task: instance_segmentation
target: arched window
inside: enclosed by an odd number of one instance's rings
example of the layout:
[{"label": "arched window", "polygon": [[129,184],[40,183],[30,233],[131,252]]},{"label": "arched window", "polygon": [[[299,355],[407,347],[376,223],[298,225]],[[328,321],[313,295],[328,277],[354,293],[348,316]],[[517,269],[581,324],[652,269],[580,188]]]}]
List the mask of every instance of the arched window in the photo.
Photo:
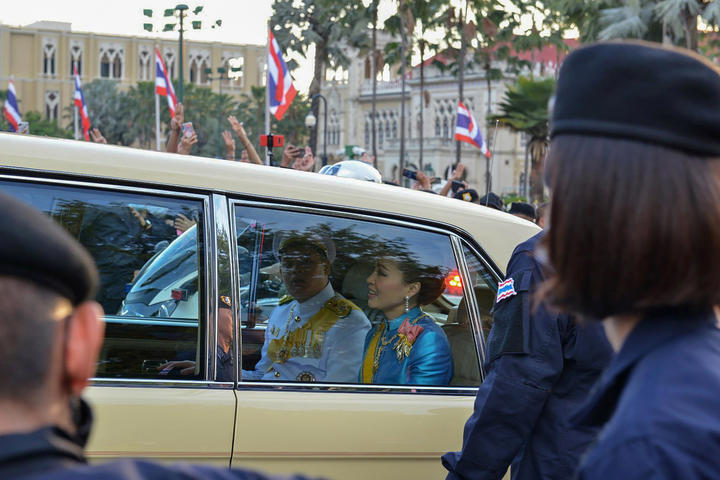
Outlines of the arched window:
[{"label": "arched window", "polygon": [[70,77],[74,74],[73,66],[76,66],[79,75],[83,76],[83,45],[78,41],[71,40],[70,47]]},{"label": "arched window", "polygon": [[103,78],[122,79],[123,75],[124,49],[114,45],[104,44],[100,46],[100,77]]},{"label": "arched window", "polygon": [[367,147],[369,146],[371,141],[370,134],[371,124],[370,119],[366,119],[364,127],[364,146]]},{"label": "arched window", "polygon": [[168,74],[171,79],[176,79],[175,63],[176,57],[175,52],[171,50],[165,50],[164,55],[164,59],[166,68]]},{"label": "arched window", "polygon": [[442,126],[443,130],[442,137],[446,139],[449,138],[449,129],[448,118],[444,116]]},{"label": "arched window", "polygon": [[210,66],[210,55],[209,51],[203,50],[195,50],[190,52],[189,69],[189,81],[198,85],[205,85],[209,84],[208,77],[206,71]]},{"label": "arched window", "polygon": [[53,121],[57,121],[59,111],[60,95],[60,91],[45,91],[45,115],[47,120]]},{"label": "arched window", "polygon": [[[154,78],[154,73],[151,69],[151,59],[152,61],[151,47],[148,45],[141,45],[138,49],[138,58],[139,62],[138,67],[138,80],[144,81],[148,81]],[[155,62],[152,62],[153,67]]]},{"label": "arched window", "polygon": [[47,38],[43,40],[43,74],[45,75],[52,76],[56,75],[56,59],[57,49],[56,40],[53,38]]}]

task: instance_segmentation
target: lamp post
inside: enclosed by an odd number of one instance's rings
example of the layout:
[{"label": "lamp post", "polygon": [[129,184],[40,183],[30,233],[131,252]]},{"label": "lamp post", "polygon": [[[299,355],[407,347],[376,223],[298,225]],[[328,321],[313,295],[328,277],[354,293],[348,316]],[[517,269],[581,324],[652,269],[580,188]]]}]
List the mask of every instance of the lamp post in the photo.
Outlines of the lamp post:
[{"label": "lamp post", "polygon": [[[179,102],[183,101],[184,74],[183,69],[184,60],[183,49],[185,27],[184,26],[184,18],[189,15],[186,11],[190,8],[185,4],[178,4],[173,8],[165,9],[163,17],[173,17],[178,11],[179,21],[179,71],[179,79],[177,91],[177,97]],[[165,23],[162,32],[169,32],[174,30],[177,24],[173,23]],[[193,30],[198,30],[202,28],[202,22],[198,20],[191,21]],[[153,32],[153,23],[143,23],[143,29],[149,32]],[[203,11],[204,6],[198,6],[191,11],[196,16]],[[151,19],[153,15],[152,9],[143,9],[143,14]],[[222,20],[218,19],[212,24],[212,28],[219,28],[222,24]]]},{"label": "lamp post", "polygon": [[222,82],[226,77],[227,69],[223,67],[217,67],[217,76],[211,76],[212,71],[211,67],[204,70],[207,75],[207,79],[210,81],[219,80],[218,108],[218,141],[217,154],[218,158],[222,158],[222,146],[223,142],[221,125],[222,123]]},{"label": "lamp post", "polygon": [[317,118],[313,114],[313,107],[317,99],[322,99],[324,106],[324,122],[323,143],[322,166],[327,165],[327,103],[326,98],[322,95],[318,93],[311,97],[311,104],[310,111],[305,119],[305,125],[309,128],[316,127],[317,123]]}]

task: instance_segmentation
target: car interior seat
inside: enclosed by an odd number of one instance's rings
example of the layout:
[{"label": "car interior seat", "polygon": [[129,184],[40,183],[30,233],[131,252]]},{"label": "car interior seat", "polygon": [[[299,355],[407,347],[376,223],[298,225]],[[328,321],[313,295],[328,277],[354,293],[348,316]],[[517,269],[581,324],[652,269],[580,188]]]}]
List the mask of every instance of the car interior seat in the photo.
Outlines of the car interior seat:
[{"label": "car interior seat", "polygon": [[[480,384],[480,374],[477,350],[467,310],[467,304],[464,296],[457,307],[450,310],[446,324],[442,327],[449,341],[453,357],[454,373],[449,385],[460,386],[476,386]],[[492,316],[490,312],[494,301],[494,292],[486,287],[475,287],[474,289],[479,309],[483,337],[486,338],[492,323]]]}]

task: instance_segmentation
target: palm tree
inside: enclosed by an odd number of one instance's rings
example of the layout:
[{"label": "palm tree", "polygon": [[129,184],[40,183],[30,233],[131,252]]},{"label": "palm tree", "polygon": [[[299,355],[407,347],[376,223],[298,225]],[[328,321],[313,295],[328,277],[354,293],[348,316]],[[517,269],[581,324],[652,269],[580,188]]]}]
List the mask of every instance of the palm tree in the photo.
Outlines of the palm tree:
[{"label": "palm tree", "polygon": [[601,10],[600,23],[604,28],[598,33],[598,38],[602,40],[632,37],[684,46],[689,49],[698,51],[698,16],[709,26],[714,27],[720,25],[720,2],[713,0],[626,0]]},{"label": "palm tree", "polygon": [[[555,87],[555,78],[549,78],[537,80],[531,77],[518,77],[516,83],[508,88],[500,105],[500,112],[488,118],[492,122],[499,121],[502,126],[509,128],[513,131],[526,134],[528,138],[526,149],[526,158],[531,158],[530,191],[531,201],[539,202],[543,200],[542,168],[549,141],[548,112],[548,103]],[[527,186],[527,169],[525,174]]]}]

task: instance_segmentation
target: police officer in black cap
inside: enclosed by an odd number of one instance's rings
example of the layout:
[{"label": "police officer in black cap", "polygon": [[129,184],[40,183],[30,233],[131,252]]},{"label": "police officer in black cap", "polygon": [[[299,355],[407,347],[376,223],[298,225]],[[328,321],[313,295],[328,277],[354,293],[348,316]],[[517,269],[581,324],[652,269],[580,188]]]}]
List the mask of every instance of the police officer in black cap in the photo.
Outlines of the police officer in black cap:
[{"label": "police officer in black cap", "polygon": [[517,246],[508,264],[505,280],[500,283],[493,311],[494,322],[488,338],[486,361],[487,375],[478,390],[473,414],[465,425],[462,451],[446,453],[441,460],[448,471],[447,480],[500,480],[510,466],[513,480],[571,479],[582,454],[595,437],[598,428],[574,428],[570,420],[571,413],[579,408],[611,358],[611,348],[600,325],[579,326],[574,317],[549,308],[547,304],[534,302],[535,294],[548,273],[536,256],[536,248],[542,237],[542,232]]},{"label": "police officer in black cap", "polygon": [[516,216],[535,223],[536,219],[536,214],[535,207],[531,204],[523,202],[512,202],[512,203],[508,212],[512,215]]},{"label": "police officer in black cap", "polygon": [[0,223],[4,227],[0,240],[0,374],[0,479],[69,479],[73,478],[154,479],[264,479],[269,477],[253,472],[196,466],[170,466],[130,460],[91,466],[86,464],[84,449],[91,427],[91,411],[80,395],[94,373],[103,338],[102,308],[92,298],[97,288],[98,274],[90,256],[75,240],[46,216],[19,201],[0,193]]}]

